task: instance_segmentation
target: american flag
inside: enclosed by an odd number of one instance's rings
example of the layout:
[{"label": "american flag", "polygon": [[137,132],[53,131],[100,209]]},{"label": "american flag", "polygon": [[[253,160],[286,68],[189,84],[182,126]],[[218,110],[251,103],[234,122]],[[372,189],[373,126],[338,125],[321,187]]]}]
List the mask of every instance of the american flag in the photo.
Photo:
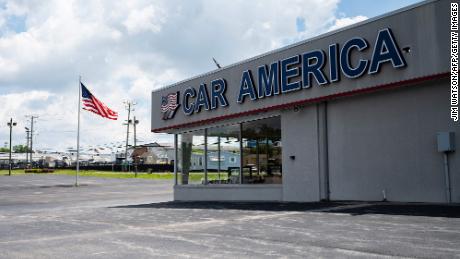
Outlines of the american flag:
[{"label": "american flag", "polygon": [[161,108],[162,112],[172,111],[176,109],[178,106],[178,100],[177,102],[178,94],[176,93],[171,93],[166,96],[164,96],[162,97],[162,101]]},{"label": "american flag", "polygon": [[101,116],[108,119],[117,120],[118,114],[118,113],[114,111],[109,108],[95,97],[92,94],[84,85],[83,83],[79,83],[81,84],[83,109],[92,112]]}]

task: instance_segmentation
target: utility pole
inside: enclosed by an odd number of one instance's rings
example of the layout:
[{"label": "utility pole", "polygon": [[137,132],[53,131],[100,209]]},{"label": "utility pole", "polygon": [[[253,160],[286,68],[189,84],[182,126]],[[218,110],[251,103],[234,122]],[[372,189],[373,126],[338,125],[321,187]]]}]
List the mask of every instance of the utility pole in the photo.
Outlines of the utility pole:
[{"label": "utility pole", "polygon": [[9,142],[9,176],[11,176],[12,162],[12,127],[17,125],[17,123],[12,121],[14,120],[11,117],[10,120],[7,124],[8,125],[10,129]]},{"label": "utility pole", "polygon": [[34,119],[36,119],[40,116],[33,115],[29,115],[25,117],[30,117],[31,122],[30,133],[30,158],[29,160],[33,168],[33,145],[34,127]]},{"label": "utility pole", "polygon": [[[137,120],[136,119],[135,115],[133,121],[134,137],[134,149],[132,150],[135,150],[137,145],[136,130],[136,125],[140,122]],[[137,177],[137,171],[138,173],[137,166],[137,162],[136,158],[133,158],[135,163],[135,177]]]},{"label": "utility pole", "polygon": [[33,168],[33,142],[34,130],[33,126],[34,128],[34,119],[39,117],[37,116],[33,116],[32,114],[31,119],[31,125],[30,142],[30,161],[32,165]]},{"label": "utility pole", "polygon": [[26,127],[25,126],[26,134],[26,165],[28,165],[29,161],[29,151],[30,151],[29,147],[30,133],[30,129]]},{"label": "utility pole", "polygon": [[136,102],[128,100],[124,102],[125,104],[125,106],[128,111],[128,117],[126,121],[125,125],[127,125],[126,143],[125,146],[125,160],[128,164],[129,167],[128,156],[128,151],[129,133],[129,126],[132,122],[130,118],[130,116],[132,109],[134,112],[133,106],[136,105]]}]

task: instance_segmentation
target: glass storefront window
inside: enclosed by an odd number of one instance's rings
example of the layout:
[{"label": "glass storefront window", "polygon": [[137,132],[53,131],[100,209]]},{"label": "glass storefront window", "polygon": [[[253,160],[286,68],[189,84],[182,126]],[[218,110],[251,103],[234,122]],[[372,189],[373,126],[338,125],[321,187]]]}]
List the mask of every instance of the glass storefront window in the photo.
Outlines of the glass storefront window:
[{"label": "glass storefront window", "polygon": [[245,123],[242,124],[243,156],[243,183],[250,184],[256,184],[260,183],[269,184],[281,184],[282,182],[281,140],[281,122],[279,117],[272,117],[274,118],[263,119]]},{"label": "glass storefront window", "polygon": [[239,136],[240,128],[239,124],[234,125],[211,128],[207,130],[208,157],[207,161],[208,179],[210,184],[217,183],[223,183],[236,184],[240,182],[240,145]]},{"label": "glass storefront window", "polygon": [[177,183],[182,185],[195,184],[282,184],[281,137],[281,124],[280,117],[273,117],[244,123],[211,128],[184,133],[177,135]]}]

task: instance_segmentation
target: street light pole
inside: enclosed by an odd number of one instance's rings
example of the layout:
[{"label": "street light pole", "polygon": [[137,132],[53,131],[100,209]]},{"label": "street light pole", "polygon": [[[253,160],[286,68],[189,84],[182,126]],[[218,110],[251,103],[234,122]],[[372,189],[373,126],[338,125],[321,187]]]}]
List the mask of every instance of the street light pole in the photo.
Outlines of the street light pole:
[{"label": "street light pole", "polygon": [[133,121],[134,137],[134,147],[135,149],[137,145],[136,130],[136,126],[139,122],[139,120],[136,120],[136,116],[135,115]]},{"label": "street light pole", "polygon": [[12,164],[12,127],[15,126],[16,126],[16,122],[13,122],[13,120],[11,117],[10,120],[7,124],[8,125],[10,129],[9,142],[9,176],[11,176]]}]

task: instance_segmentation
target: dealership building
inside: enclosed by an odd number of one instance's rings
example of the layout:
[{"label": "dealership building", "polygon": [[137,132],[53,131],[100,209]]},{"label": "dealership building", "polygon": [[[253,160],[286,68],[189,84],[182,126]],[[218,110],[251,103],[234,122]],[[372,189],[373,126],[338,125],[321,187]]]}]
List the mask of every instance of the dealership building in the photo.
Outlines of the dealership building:
[{"label": "dealership building", "polygon": [[455,151],[455,146],[460,147],[460,124],[451,118],[450,87],[450,1],[425,1],[420,3],[233,64],[152,92],[152,132],[174,134],[175,156],[175,173],[174,200],[256,201],[283,201],[306,202],[326,200],[338,201],[343,200],[460,203],[460,151]]}]

